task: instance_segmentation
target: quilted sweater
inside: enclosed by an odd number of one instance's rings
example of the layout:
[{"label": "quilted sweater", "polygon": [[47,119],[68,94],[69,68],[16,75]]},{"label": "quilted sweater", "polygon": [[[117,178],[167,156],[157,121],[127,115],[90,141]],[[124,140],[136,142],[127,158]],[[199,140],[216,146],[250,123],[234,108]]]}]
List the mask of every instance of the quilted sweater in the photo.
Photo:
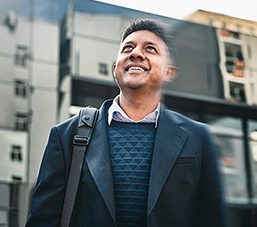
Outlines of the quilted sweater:
[{"label": "quilted sweater", "polygon": [[147,204],[149,181],[153,150],[155,135],[155,127],[154,123],[129,123],[113,121],[112,122],[111,126],[107,126],[108,131],[109,147],[112,167],[115,195],[116,219],[118,226],[146,226]]}]

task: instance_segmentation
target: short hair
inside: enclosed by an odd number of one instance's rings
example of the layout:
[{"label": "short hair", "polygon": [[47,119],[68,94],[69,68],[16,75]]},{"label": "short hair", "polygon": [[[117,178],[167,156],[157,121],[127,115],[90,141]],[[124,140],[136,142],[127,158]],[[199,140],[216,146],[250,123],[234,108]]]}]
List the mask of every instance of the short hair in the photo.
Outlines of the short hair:
[{"label": "short hair", "polygon": [[174,56],[175,52],[174,45],[171,41],[171,36],[168,35],[168,31],[166,27],[161,23],[155,20],[151,19],[139,19],[131,22],[128,27],[124,30],[122,35],[121,38],[121,42],[123,42],[127,36],[137,31],[146,30],[152,32],[162,39],[165,43],[168,48],[168,49],[170,60],[172,63],[174,60]]}]

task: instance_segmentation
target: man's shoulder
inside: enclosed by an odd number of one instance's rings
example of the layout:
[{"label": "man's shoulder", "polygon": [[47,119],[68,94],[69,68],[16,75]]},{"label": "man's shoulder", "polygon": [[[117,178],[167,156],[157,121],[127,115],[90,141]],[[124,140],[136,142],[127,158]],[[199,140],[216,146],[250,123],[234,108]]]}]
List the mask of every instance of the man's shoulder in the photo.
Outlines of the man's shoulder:
[{"label": "man's shoulder", "polygon": [[59,129],[68,128],[72,128],[77,126],[78,122],[78,114],[75,115],[61,122],[56,125],[54,126]]},{"label": "man's shoulder", "polygon": [[67,138],[72,137],[77,133],[78,125],[78,115],[79,114],[75,115],[66,120],[61,122],[62,123],[57,124],[52,127],[51,131],[56,131],[60,138]]},{"label": "man's shoulder", "polygon": [[[54,126],[58,131],[63,131],[67,132],[67,130],[70,131],[75,131],[76,133],[78,126],[79,114],[76,114],[70,118]],[[98,119],[106,117],[105,116],[105,109],[109,107],[111,104],[112,100],[106,100],[99,109],[100,112],[99,115]]]},{"label": "man's shoulder", "polygon": [[194,120],[187,116],[181,113],[176,112],[171,110],[164,107],[164,111],[168,117],[172,118],[175,122],[179,124],[184,123],[193,124],[197,124],[198,126],[198,124],[202,125],[204,124],[199,122],[195,120]]},{"label": "man's shoulder", "polygon": [[195,132],[199,130],[202,131],[206,131],[207,125],[204,123],[194,120],[189,117],[177,112],[170,110],[166,108],[164,108],[164,112],[167,117],[173,122],[177,125],[181,127],[185,130],[188,131],[195,131]]}]

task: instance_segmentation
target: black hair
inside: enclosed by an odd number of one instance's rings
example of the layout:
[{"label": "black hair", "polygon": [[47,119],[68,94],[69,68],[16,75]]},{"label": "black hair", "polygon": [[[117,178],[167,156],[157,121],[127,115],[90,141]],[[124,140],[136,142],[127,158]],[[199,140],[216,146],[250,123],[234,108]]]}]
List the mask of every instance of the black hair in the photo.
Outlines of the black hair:
[{"label": "black hair", "polygon": [[165,43],[168,48],[171,62],[173,62],[174,58],[175,48],[174,50],[174,45],[171,41],[171,36],[168,35],[168,31],[166,27],[161,23],[157,21],[150,19],[139,19],[131,22],[128,27],[124,30],[121,38],[121,42],[123,42],[127,36],[128,36],[134,32],[138,31],[145,30],[152,32],[162,39]]}]

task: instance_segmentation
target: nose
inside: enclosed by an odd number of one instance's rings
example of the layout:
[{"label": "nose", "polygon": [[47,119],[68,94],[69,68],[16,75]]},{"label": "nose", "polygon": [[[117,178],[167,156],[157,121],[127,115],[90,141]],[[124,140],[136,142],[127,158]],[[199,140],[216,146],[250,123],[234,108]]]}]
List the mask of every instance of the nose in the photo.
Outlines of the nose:
[{"label": "nose", "polygon": [[145,58],[144,54],[140,47],[135,47],[132,51],[129,56],[130,59],[133,59],[144,60]]}]

